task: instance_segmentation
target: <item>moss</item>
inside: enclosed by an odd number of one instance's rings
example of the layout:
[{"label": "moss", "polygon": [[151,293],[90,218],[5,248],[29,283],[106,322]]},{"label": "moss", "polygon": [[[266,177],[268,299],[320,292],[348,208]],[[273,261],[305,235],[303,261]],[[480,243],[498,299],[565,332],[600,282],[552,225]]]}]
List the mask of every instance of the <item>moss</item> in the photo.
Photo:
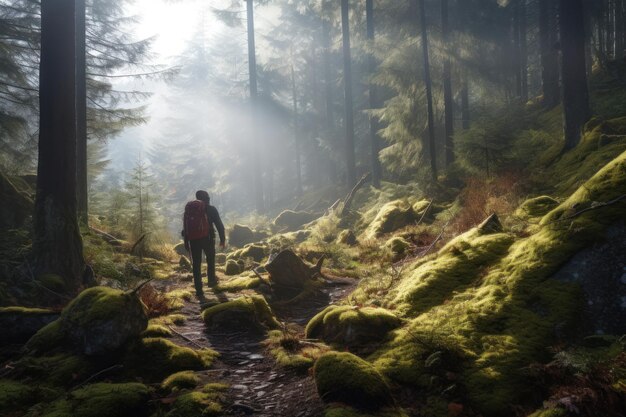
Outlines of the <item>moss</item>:
[{"label": "moss", "polygon": [[178,289],[169,292],[165,294],[165,297],[168,301],[171,309],[177,310],[181,309],[185,306],[185,301],[189,301],[193,298],[193,294],[191,291],[183,289]]},{"label": "moss", "polygon": [[263,326],[272,329],[280,328],[280,324],[276,319],[271,309],[263,296],[244,296],[231,301],[225,302],[205,309],[202,313],[202,317],[207,326],[228,327],[237,328],[237,326],[247,327],[252,326],[258,328]]},{"label": "moss", "polygon": [[209,417],[222,415],[223,410],[221,404],[224,399],[222,393],[227,387],[220,384],[209,384],[204,387],[202,391],[196,391],[179,396],[174,403],[171,410],[167,413],[167,417]]},{"label": "moss", "polygon": [[567,411],[563,408],[559,407],[555,408],[554,408],[539,410],[529,415],[528,417],[566,417],[569,415]]},{"label": "moss", "polygon": [[0,316],[4,315],[15,314],[30,316],[49,315],[56,313],[53,311],[48,309],[36,308],[31,308],[20,306],[10,306],[8,307],[0,307]]},{"label": "moss", "polygon": [[55,292],[62,292],[66,291],[66,284],[65,280],[61,276],[54,274],[44,274],[37,276],[36,281],[41,285],[46,288]]},{"label": "moss", "polygon": [[405,253],[411,245],[407,240],[399,236],[395,236],[388,240],[385,245],[388,248],[396,255],[401,255]]},{"label": "moss", "polygon": [[278,227],[284,228],[290,231],[294,231],[299,229],[305,224],[313,221],[316,217],[313,213],[299,211],[286,210],[282,212],[274,219],[273,224]]},{"label": "moss", "polygon": [[319,358],[314,367],[314,372],[318,393],[325,402],[341,402],[360,409],[378,409],[393,403],[389,387],[381,375],[371,364],[352,354],[345,352],[330,352]]},{"label": "moss", "polygon": [[6,379],[0,379],[0,414],[14,412],[33,403],[33,398],[34,391],[33,387],[19,382]]},{"label": "moss", "polygon": [[132,376],[138,374],[151,379],[155,379],[159,380],[173,373],[188,370],[199,370],[208,368],[218,355],[215,351],[208,349],[194,350],[190,348],[179,346],[168,340],[163,338],[144,338],[134,343],[127,353],[124,359],[125,367]]},{"label": "moss", "polygon": [[96,366],[85,357],[66,353],[57,353],[57,354],[45,356],[34,356],[28,355],[23,357],[16,363],[16,367],[25,375],[48,383],[57,386],[68,386],[73,385],[87,378],[96,370]]},{"label": "moss", "polygon": [[156,324],[149,324],[147,328],[140,336],[144,338],[165,337],[172,337],[172,331],[166,327],[162,325]]},{"label": "moss", "polygon": [[236,261],[231,259],[226,262],[225,269],[225,275],[230,276],[237,275],[241,273],[241,269],[239,265]]},{"label": "moss", "polygon": [[77,297],[63,310],[61,318],[64,325],[69,326],[89,326],[96,322],[110,319],[129,309],[130,305],[135,304],[136,300],[134,295],[118,290],[106,287],[94,287],[84,291]]},{"label": "moss", "polygon": [[357,238],[356,237],[353,231],[349,230],[343,230],[339,235],[337,238],[338,243],[350,246],[354,246],[358,244]]},{"label": "moss", "polygon": [[221,291],[225,291],[236,292],[247,289],[252,289],[256,288],[261,285],[263,281],[255,275],[244,276],[235,278],[225,282],[220,282],[217,288]]},{"label": "moss", "polygon": [[166,390],[170,391],[174,391],[184,389],[192,389],[196,387],[200,382],[200,378],[192,371],[182,371],[173,374],[168,377],[161,383],[161,387]]},{"label": "moss", "polygon": [[273,356],[277,364],[281,367],[291,369],[300,372],[306,372],[313,366],[315,361],[330,349],[324,344],[313,344],[309,343],[304,346],[297,337],[278,330],[269,331],[268,338],[264,343]]},{"label": "moss", "polygon": [[[408,415],[403,411],[398,409],[390,408],[384,408],[378,411],[373,414],[367,413],[350,407],[339,405],[331,405],[325,412],[324,417],[407,417]],[[439,416],[438,417],[443,416],[443,414]]]},{"label": "moss", "polygon": [[141,383],[125,383],[121,384],[97,383],[71,392],[66,399],[56,401],[42,417],[64,417],[70,415],[74,417],[125,417],[130,415],[137,416],[146,416],[149,412],[148,402],[150,398],[150,389]]},{"label": "moss", "polygon": [[409,203],[403,200],[397,200],[388,203],[383,206],[367,229],[366,234],[366,238],[375,238],[387,233],[392,232],[408,225],[412,222],[418,220],[413,209]]},{"label": "moss", "polygon": [[181,314],[170,314],[170,315],[159,317],[151,321],[155,324],[170,325],[183,325],[186,321],[187,319],[185,315]]},{"label": "moss", "polygon": [[65,335],[62,329],[60,320],[56,320],[43,327],[29,340],[25,346],[26,351],[31,352],[41,352],[54,349],[63,343]]},{"label": "moss", "polygon": [[559,202],[551,197],[547,196],[539,196],[525,201],[516,211],[514,215],[521,218],[525,218],[542,217],[544,216],[559,205]]},{"label": "moss", "polygon": [[402,324],[401,320],[388,310],[370,307],[360,308],[349,306],[329,306],[313,318],[307,325],[305,332],[307,338],[320,338],[327,342],[337,343],[350,346],[358,346],[384,340],[388,333]]},{"label": "moss", "polygon": [[[602,169],[567,199],[543,218],[532,234],[511,244],[508,235],[499,234],[476,236],[474,231],[451,242],[438,255],[412,265],[413,271],[405,275],[393,295],[411,319],[410,324],[394,334],[394,339],[370,358],[383,373],[396,381],[420,387],[423,382],[424,349],[457,349],[462,356],[464,365],[459,378],[473,407],[486,416],[510,415],[514,407],[533,394],[534,389],[525,371],[530,364],[552,359],[548,347],[575,330],[582,307],[581,290],[574,284],[549,279],[572,255],[603,236],[607,227],[626,217],[626,205],[619,203],[579,213],[596,202],[607,202],[619,197],[626,188],[626,152]],[[474,285],[456,285],[425,304],[423,300],[431,295],[420,289],[426,277],[435,277],[439,283],[450,277],[450,271],[464,275],[460,284],[474,282]],[[457,256],[469,259],[469,268],[459,266]],[[486,262],[492,266],[487,270],[479,267]],[[412,299],[405,294],[420,294]],[[494,246],[495,250],[485,250]]]},{"label": "moss", "polygon": [[[228,255],[227,260],[238,260],[251,259],[256,262],[260,262],[264,260],[267,255],[269,250],[267,246],[259,244],[248,244],[243,248],[236,251]],[[227,264],[227,270],[228,268],[228,262]]]},{"label": "moss", "polygon": [[437,257],[419,265],[410,273],[410,277],[405,278],[395,290],[393,304],[398,306],[401,311],[411,315],[422,312],[442,303],[456,291],[461,290],[474,282],[479,271],[497,261],[506,254],[513,241],[513,236],[506,233],[484,234],[477,228],[472,230],[454,239],[441,249]]}]

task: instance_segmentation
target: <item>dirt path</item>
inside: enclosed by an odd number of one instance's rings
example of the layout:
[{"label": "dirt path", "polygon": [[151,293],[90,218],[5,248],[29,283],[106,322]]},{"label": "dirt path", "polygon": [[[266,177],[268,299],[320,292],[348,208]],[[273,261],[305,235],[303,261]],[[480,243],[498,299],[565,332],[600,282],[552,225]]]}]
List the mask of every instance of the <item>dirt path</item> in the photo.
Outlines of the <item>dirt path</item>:
[{"label": "dirt path", "polygon": [[[225,414],[238,416],[247,415],[267,417],[274,416],[305,417],[317,417],[323,415],[324,405],[318,396],[313,378],[309,375],[278,367],[261,342],[265,339],[265,335],[249,332],[216,333],[207,331],[200,316],[202,307],[196,298],[186,303],[181,312],[187,319],[184,324],[172,327],[175,332],[173,339],[176,343],[194,348],[208,347],[220,353],[220,357],[210,370],[197,373],[207,382],[221,382],[229,385]],[[353,289],[355,284],[353,280],[332,280],[314,295],[292,306],[273,309],[279,320],[293,325],[302,332],[307,322],[316,314],[328,305],[346,297]],[[221,300],[236,298],[243,293],[220,293],[217,298]],[[184,285],[170,280],[167,290],[180,288]],[[212,297],[209,291],[207,298]]]}]

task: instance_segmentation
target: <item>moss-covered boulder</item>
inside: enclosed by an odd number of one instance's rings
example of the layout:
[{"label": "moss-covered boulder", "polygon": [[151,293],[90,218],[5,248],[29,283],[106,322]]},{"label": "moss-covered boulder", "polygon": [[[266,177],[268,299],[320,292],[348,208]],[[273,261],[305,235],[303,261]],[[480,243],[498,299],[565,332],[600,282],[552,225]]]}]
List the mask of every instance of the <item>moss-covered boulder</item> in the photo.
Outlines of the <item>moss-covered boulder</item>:
[{"label": "moss-covered boulder", "polygon": [[278,227],[284,230],[289,231],[295,231],[301,229],[303,225],[312,222],[316,217],[313,213],[302,211],[298,211],[286,210],[282,212],[274,219],[273,224]]},{"label": "moss-covered boulder", "polygon": [[548,196],[541,196],[533,198],[527,200],[523,203],[520,206],[515,212],[515,216],[525,219],[528,218],[539,217],[543,217],[559,205],[559,202],[553,198]]},{"label": "moss-covered boulder", "polygon": [[2,336],[0,339],[0,345],[11,343],[23,343],[27,341],[39,330],[55,320],[59,317],[59,313],[48,309],[29,308],[28,307],[0,307],[0,329],[2,329]]},{"label": "moss-covered boulder", "polygon": [[251,330],[274,329],[281,327],[263,296],[245,296],[237,299],[219,304],[205,309],[202,313],[202,318],[209,329],[227,329],[236,330],[247,329]]},{"label": "moss-covered boulder", "polygon": [[29,351],[42,351],[49,350],[60,344],[65,344],[86,355],[99,355],[113,352],[119,349],[129,340],[138,337],[147,328],[148,320],[143,304],[136,294],[104,287],[95,287],[84,291],[72,301],[62,312],[60,318],[41,329],[30,339],[26,346]]},{"label": "moss-covered boulder", "polygon": [[200,381],[199,377],[195,372],[191,371],[183,371],[172,374],[168,377],[161,383],[161,387],[165,390],[170,391],[175,391],[183,389],[192,389],[199,385]]},{"label": "moss-covered boulder", "polygon": [[366,236],[369,238],[375,238],[387,233],[389,233],[404,227],[417,220],[417,217],[411,205],[407,202],[403,200],[396,200],[386,204],[381,208],[371,224],[367,227]]},{"label": "moss-covered boulder", "polygon": [[223,253],[219,253],[215,255],[215,259],[216,265],[222,265],[226,263],[227,258],[226,254]]},{"label": "moss-covered boulder", "polygon": [[0,231],[18,228],[22,226],[26,220],[31,214],[33,210],[33,201],[27,194],[20,192],[8,178],[0,171]]},{"label": "moss-covered boulder", "polygon": [[405,254],[410,247],[411,243],[402,237],[398,236],[394,236],[387,241],[385,245],[394,255],[401,255]]},{"label": "moss-covered boulder", "polygon": [[307,325],[305,333],[307,338],[318,339],[344,346],[361,346],[372,343],[382,342],[390,331],[396,329],[402,324],[402,320],[389,311],[381,308],[366,307],[362,308],[350,306],[329,306],[313,318]]},{"label": "moss-covered boulder", "polygon": [[358,242],[357,238],[353,231],[351,230],[343,230],[339,235],[337,239],[337,243],[344,244],[350,246],[355,246]]},{"label": "moss-covered boulder", "polygon": [[231,259],[226,262],[224,273],[228,276],[232,276],[237,275],[241,273],[241,268],[239,264],[234,260]]},{"label": "moss-covered boulder", "polygon": [[314,367],[315,380],[320,397],[326,402],[341,402],[361,410],[368,409],[375,410],[393,403],[389,387],[379,372],[368,362],[350,353],[344,352],[330,352],[320,357]]},{"label": "moss-covered boulder", "polygon": [[196,391],[184,394],[178,397],[173,404],[171,409],[166,415],[166,417],[215,417],[223,415],[223,411],[221,403],[223,400],[223,396],[222,392],[228,387],[221,384],[206,384],[201,391]]},{"label": "moss-covered boulder", "polygon": [[174,246],[174,250],[177,254],[181,256],[185,256],[189,255],[189,253],[185,246],[184,242],[180,242]]},{"label": "moss-covered boulder", "polygon": [[149,402],[150,398],[150,389],[145,385],[138,383],[124,383],[120,384],[102,383],[96,383],[73,391],[64,398],[57,401],[44,411],[43,417],[109,417],[148,416],[150,412]]},{"label": "moss-covered boulder", "polygon": [[269,249],[266,245],[258,244],[248,244],[243,248],[233,252],[228,255],[227,259],[234,260],[238,260],[251,259],[257,262],[261,262],[266,258],[269,253]]},{"label": "moss-covered boulder", "polygon": [[230,245],[237,247],[242,247],[246,245],[255,241],[255,235],[253,231],[250,227],[242,225],[236,224],[229,230],[228,235],[228,241]]},{"label": "moss-covered boulder", "polygon": [[132,375],[140,374],[145,378],[156,380],[161,380],[167,376],[177,372],[191,370],[200,370],[208,368],[218,355],[215,351],[208,349],[195,350],[190,348],[177,345],[169,340],[162,338],[145,338],[135,341],[127,352],[124,359],[125,369]]}]

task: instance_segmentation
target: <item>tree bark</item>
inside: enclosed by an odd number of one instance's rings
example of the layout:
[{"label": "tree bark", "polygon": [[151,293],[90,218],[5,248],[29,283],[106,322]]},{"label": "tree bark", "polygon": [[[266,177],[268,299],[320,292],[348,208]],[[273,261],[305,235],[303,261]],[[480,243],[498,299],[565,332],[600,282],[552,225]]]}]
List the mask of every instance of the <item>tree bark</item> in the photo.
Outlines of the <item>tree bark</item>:
[{"label": "tree bark", "polygon": [[585,32],[580,29],[584,27],[584,13],[582,0],[560,0],[560,19],[562,62],[561,71],[563,98],[565,151],[572,149],[579,143],[584,125],[589,119],[591,114],[586,70],[585,49]]},{"label": "tree bark", "polygon": [[[255,37],[254,14],[254,4],[253,0],[247,0],[247,26],[249,69],[250,93],[252,112],[252,127],[251,132],[255,132],[257,123],[258,113],[258,96],[257,75],[256,54]],[[254,190],[256,210],[260,213],[264,212],[264,198],[262,176],[260,156],[260,147],[258,141],[258,135],[253,138],[254,143],[253,147],[254,151],[252,156],[253,162]]]},{"label": "tree bark", "polygon": [[548,109],[553,108],[559,104],[560,100],[560,95],[558,59],[558,52],[555,47],[558,42],[556,16],[556,10],[554,6],[554,0],[539,0],[539,23],[542,76],[543,106]]},{"label": "tree bark", "polygon": [[615,28],[614,43],[615,59],[618,60],[624,58],[624,7],[623,0],[614,0],[614,6],[615,10],[614,14]]},{"label": "tree bark", "polygon": [[466,72],[463,76],[463,83],[461,91],[461,103],[462,123],[462,127],[464,131],[470,129],[471,121],[470,109],[469,92],[469,83]]},{"label": "tree bark", "polygon": [[445,136],[445,147],[446,165],[449,166],[454,162],[454,103],[452,87],[452,64],[449,55],[449,36],[450,32],[449,19],[449,9],[448,0],[441,0],[442,34],[442,38],[444,49],[443,77],[444,99],[444,108],[445,114],[444,118]]},{"label": "tree bark", "polygon": [[345,148],[346,158],[347,176],[346,180],[348,185],[356,183],[356,169],[354,147],[354,124],[352,82],[352,74],[351,51],[350,39],[349,16],[349,0],[341,0],[342,35],[343,41],[344,75],[345,114]]},{"label": "tree bark", "polygon": [[75,16],[76,8],[74,0],[58,0],[54,1],[43,1],[41,5],[41,49],[40,72],[40,122],[37,191],[35,207],[33,253],[38,274],[50,273],[57,274],[65,280],[67,293],[76,294],[83,286],[82,276],[85,269],[81,237],[79,231],[77,217],[76,186],[76,55]]},{"label": "tree bark", "polygon": [[[376,117],[370,115],[370,130],[372,177],[372,183],[375,188],[380,188],[382,176],[382,170],[379,157],[380,147],[380,139],[378,135],[378,131],[380,127]],[[370,109],[374,109],[378,107],[378,99],[376,86],[371,79],[375,73],[377,64],[374,56],[371,52],[368,57],[368,69],[370,77],[369,88],[369,103]],[[366,0],[367,39],[373,45],[375,38],[374,0]]]},{"label": "tree bark", "polygon": [[294,143],[296,166],[297,190],[297,195],[301,196],[303,192],[302,183],[301,158],[300,151],[299,129],[298,110],[297,89],[296,85],[295,72],[293,61],[293,51],[292,54],[291,72],[292,86],[293,115],[294,133]]},{"label": "tree bark", "polygon": [[428,126],[428,139],[430,158],[431,170],[431,174],[433,181],[437,181],[438,174],[437,171],[437,159],[435,138],[434,117],[432,90],[432,83],[430,71],[430,65],[428,43],[427,22],[425,6],[425,0],[419,0],[420,23],[421,27],[422,47],[424,66],[424,77],[426,89]]},{"label": "tree bark", "polygon": [[88,167],[87,144],[87,101],[86,78],[86,28],[85,15],[86,11],[85,0],[76,0],[76,121],[77,127],[76,131],[77,139],[77,193],[78,215],[79,221],[82,226],[88,226]]},{"label": "tree bark", "polygon": [[[336,142],[334,113],[333,108],[333,91],[334,83],[332,78],[331,63],[331,53],[330,32],[331,28],[330,21],[330,16],[323,16],[323,23],[322,33],[323,51],[324,80],[325,88],[326,112],[326,124],[327,134],[329,135],[332,142]],[[331,156],[329,159],[329,179],[334,184],[337,180],[337,168],[335,162]],[[328,3],[324,2],[324,12],[326,12],[328,7]]]},{"label": "tree bark", "polygon": [[527,29],[527,9],[526,0],[518,0],[519,32],[519,41],[520,49],[519,47],[520,58],[519,56],[520,63],[519,67],[521,83],[521,99],[523,103],[527,102],[529,97],[528,90],[528,52]]}]

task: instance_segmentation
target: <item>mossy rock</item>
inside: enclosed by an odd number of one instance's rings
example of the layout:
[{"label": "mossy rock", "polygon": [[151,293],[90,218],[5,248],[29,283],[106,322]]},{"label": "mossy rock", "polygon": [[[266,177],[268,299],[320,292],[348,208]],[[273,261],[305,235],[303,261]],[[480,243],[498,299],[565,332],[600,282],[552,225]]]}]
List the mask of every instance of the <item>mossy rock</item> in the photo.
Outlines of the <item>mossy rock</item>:
[{"label": "mossy rock", "polygon": [[559,205],[559,202],[551,197],[547,196],[540,196],[525,201],[515,212],[515,216],[525,219],[526,218],[530,218],[543,217]]},{"label": "mossy rock", "polygon": [[221,281],[218,286],[218,290],[223,291],[236,292],[247,289],[253,289],[258,287],[264,282],[255,275],[243,275],[245,276],[236,277],[227,281]]},{"label": "mossy rock", "polygon": [[120,348],[129,340],[138,336],[147,328],[148,318],[141,300],[135,294],[104,287],[96,287],[84,291],[69,304],[63,311],[60,318],[61,328],[70,343],[86,355],[98,355],[113,352]]},{"label": "mossy rock", "polygon": [[192,371],[182,371],[173,374],[166,378],[161,384],[162,388],[168,391],[176,391],[184,389],[192,389],[198,386],[200,382],[200,379],[196,373]]},{"label": "mossy rock", "polygon": [[193,370],[200,370],[208,368],[213,362],[218,355],[215,351],[208,349],[195,350],[190,348],[177,345],[167,339],[161,338],[144,338],[133,343],[126,355],[124,359],[125,369],[132,375],[138,374],[146,378],[156,380],[161,380],[167,376],[180,371]]},{"label": "mossy rock", "polygon": [[223,415],[223,410],[221,404],[223,400],[223,392],[227,387],[221,384],[208,384],[200,391],[196,391],[184,394],[178,397],[173,404],[171,409],[166,415],[166,417],[215,417]]},{"label": "mossy rock", "polygon": [[405,254],[410,247],[411,243],[402,237],[398,236],[394,236],[387,241],[385,245],[388,249],[389,248],[394,255],[401,255]]},{"label": "mossy rock", "polygon": [[358,244],[358,241],[356,235],[350,230],[343,230],[339,235],[337,239],[337,243],[344,244],[350,246],[354,246]]},{"label": "mossy rock", "polygon": [[274,219],[273,224],[278,227],[288,231],[295,231],[301,229],[304,225],[313,221],[317,217],[313,213],[302,211],[298,211],[286,210],[282,212]]},{"label": "mossy rock", "polygon": [[557,408],[551,408],[539,410],[529,415],[528,417],[567,417],[570,415],[569,414],[565,408],[559,407],[555,407]]},{"label": "mossy rock", "polygon": [[220,253],[219,253],[215,255],[215,259],[216,265],[222,265],[226,263],[227,258],[226,254]]},{"label": "mossy rock", "polygon": [[5,379],[0,379],[0,414],[5,415],[12,415],[9,413],[13,413],[34,403],[33,398],[35,391],[33,387],[16,381]]},{"label": "mossy rock", "polygon": [[120,384],[102,383],[97,383],[75,390],[68,394],[67,398],[59,400],[52,404],[43,415],[43,417],[109,417],[148,416],[150,412],[149,402],[150,398],[150,389],[145,385],[138,383],[124,383]]},{"label": "mossy rock", "polygon": [[234,260],[228,260],[226,263],[225,268],[225,272],[224,270],[225,275],[230,276],[239,275],[237,274],[241,273],[241,268],[239,264]]},{"label": "mossy rock", "polygon": [[162,325],[158,324],[149,324],[146,330],[140,334],[142,338],[166,337],[167,338],[172,336],[172,331],[168,328]]},{"label": "mossy rock", "polygon": [[17,306],[12,307],[0,307],[0,328],[3,334],[0,342],[0,346],[6,343],[23,343],[29,340],[38,331],[59,317],[59,313],[48,309],[29,308]]},{"label": "mossy rock", "polygon": [[232,260],[238,260],[251,259],[256,262],[260,262],[266,258],[269,253],[269,249],[267,246],[259,244],[248,244],[243,248],[236,251],[228,255],[227,259]]},{"label": "mossy rock", "polygon": [[372,222],[368,227],[366,233],[366,237],[371,238],[376,238],[388,233],[398,230],[410,224],[418,219],[411,205],[404,200],[396,200],[383,205]]},{"label": "mossy rock", "polygon": [[225,302],[205,309],[202,313],[202,317],[206,325],[211,329],[228,329],[235,330],[242,329],[261,330],[266,328],[273,329],[281,327],[263,296],[244,296],[231,301]]},{"label": "mossy rock", "polygon": [[362,410],[376,410],[394,403],[389,387],[381,374],[368,362],[350,353],[344,352],[330,352],[320,357],[314,367],[314,372],[318,393],[325,402],[340,402]]},{"label": "mossy rock", "polygon": [[42,356],[26,355],[16,362],[16,369],[20,370],[21,374],[35,380],[55,386],[68,387],[83,381],[99,370],[94,362],[83,356],[66,353],[55,353],[57,354]]},{"label": "mossy rock", "polygon": [[228,240],[230,245],[237,247],[242,247],[246,245],[255,241],[255,236],[253,231],[250,227],[242,225],[235,224],[232,229],[228,233]]},{"label": "mossy rock", "polygon": [[366,307],[362,308],[347,306],[329,306],[310,320],[306,327],[305,333],[307,338],[321,339],[326,342],[339,344],[343,346],[361,346],[377,342],[382,342],[390,331],[396,329],[402,324],[402,320],[389,311],[381,308]]},{"label": "mossy rock", "polygon": [[189,255],[189,253],[185,246],[184,242],[179,242],[181,243],[176,244],[173,249],[177,254],[181,256],[185,256]]}]

